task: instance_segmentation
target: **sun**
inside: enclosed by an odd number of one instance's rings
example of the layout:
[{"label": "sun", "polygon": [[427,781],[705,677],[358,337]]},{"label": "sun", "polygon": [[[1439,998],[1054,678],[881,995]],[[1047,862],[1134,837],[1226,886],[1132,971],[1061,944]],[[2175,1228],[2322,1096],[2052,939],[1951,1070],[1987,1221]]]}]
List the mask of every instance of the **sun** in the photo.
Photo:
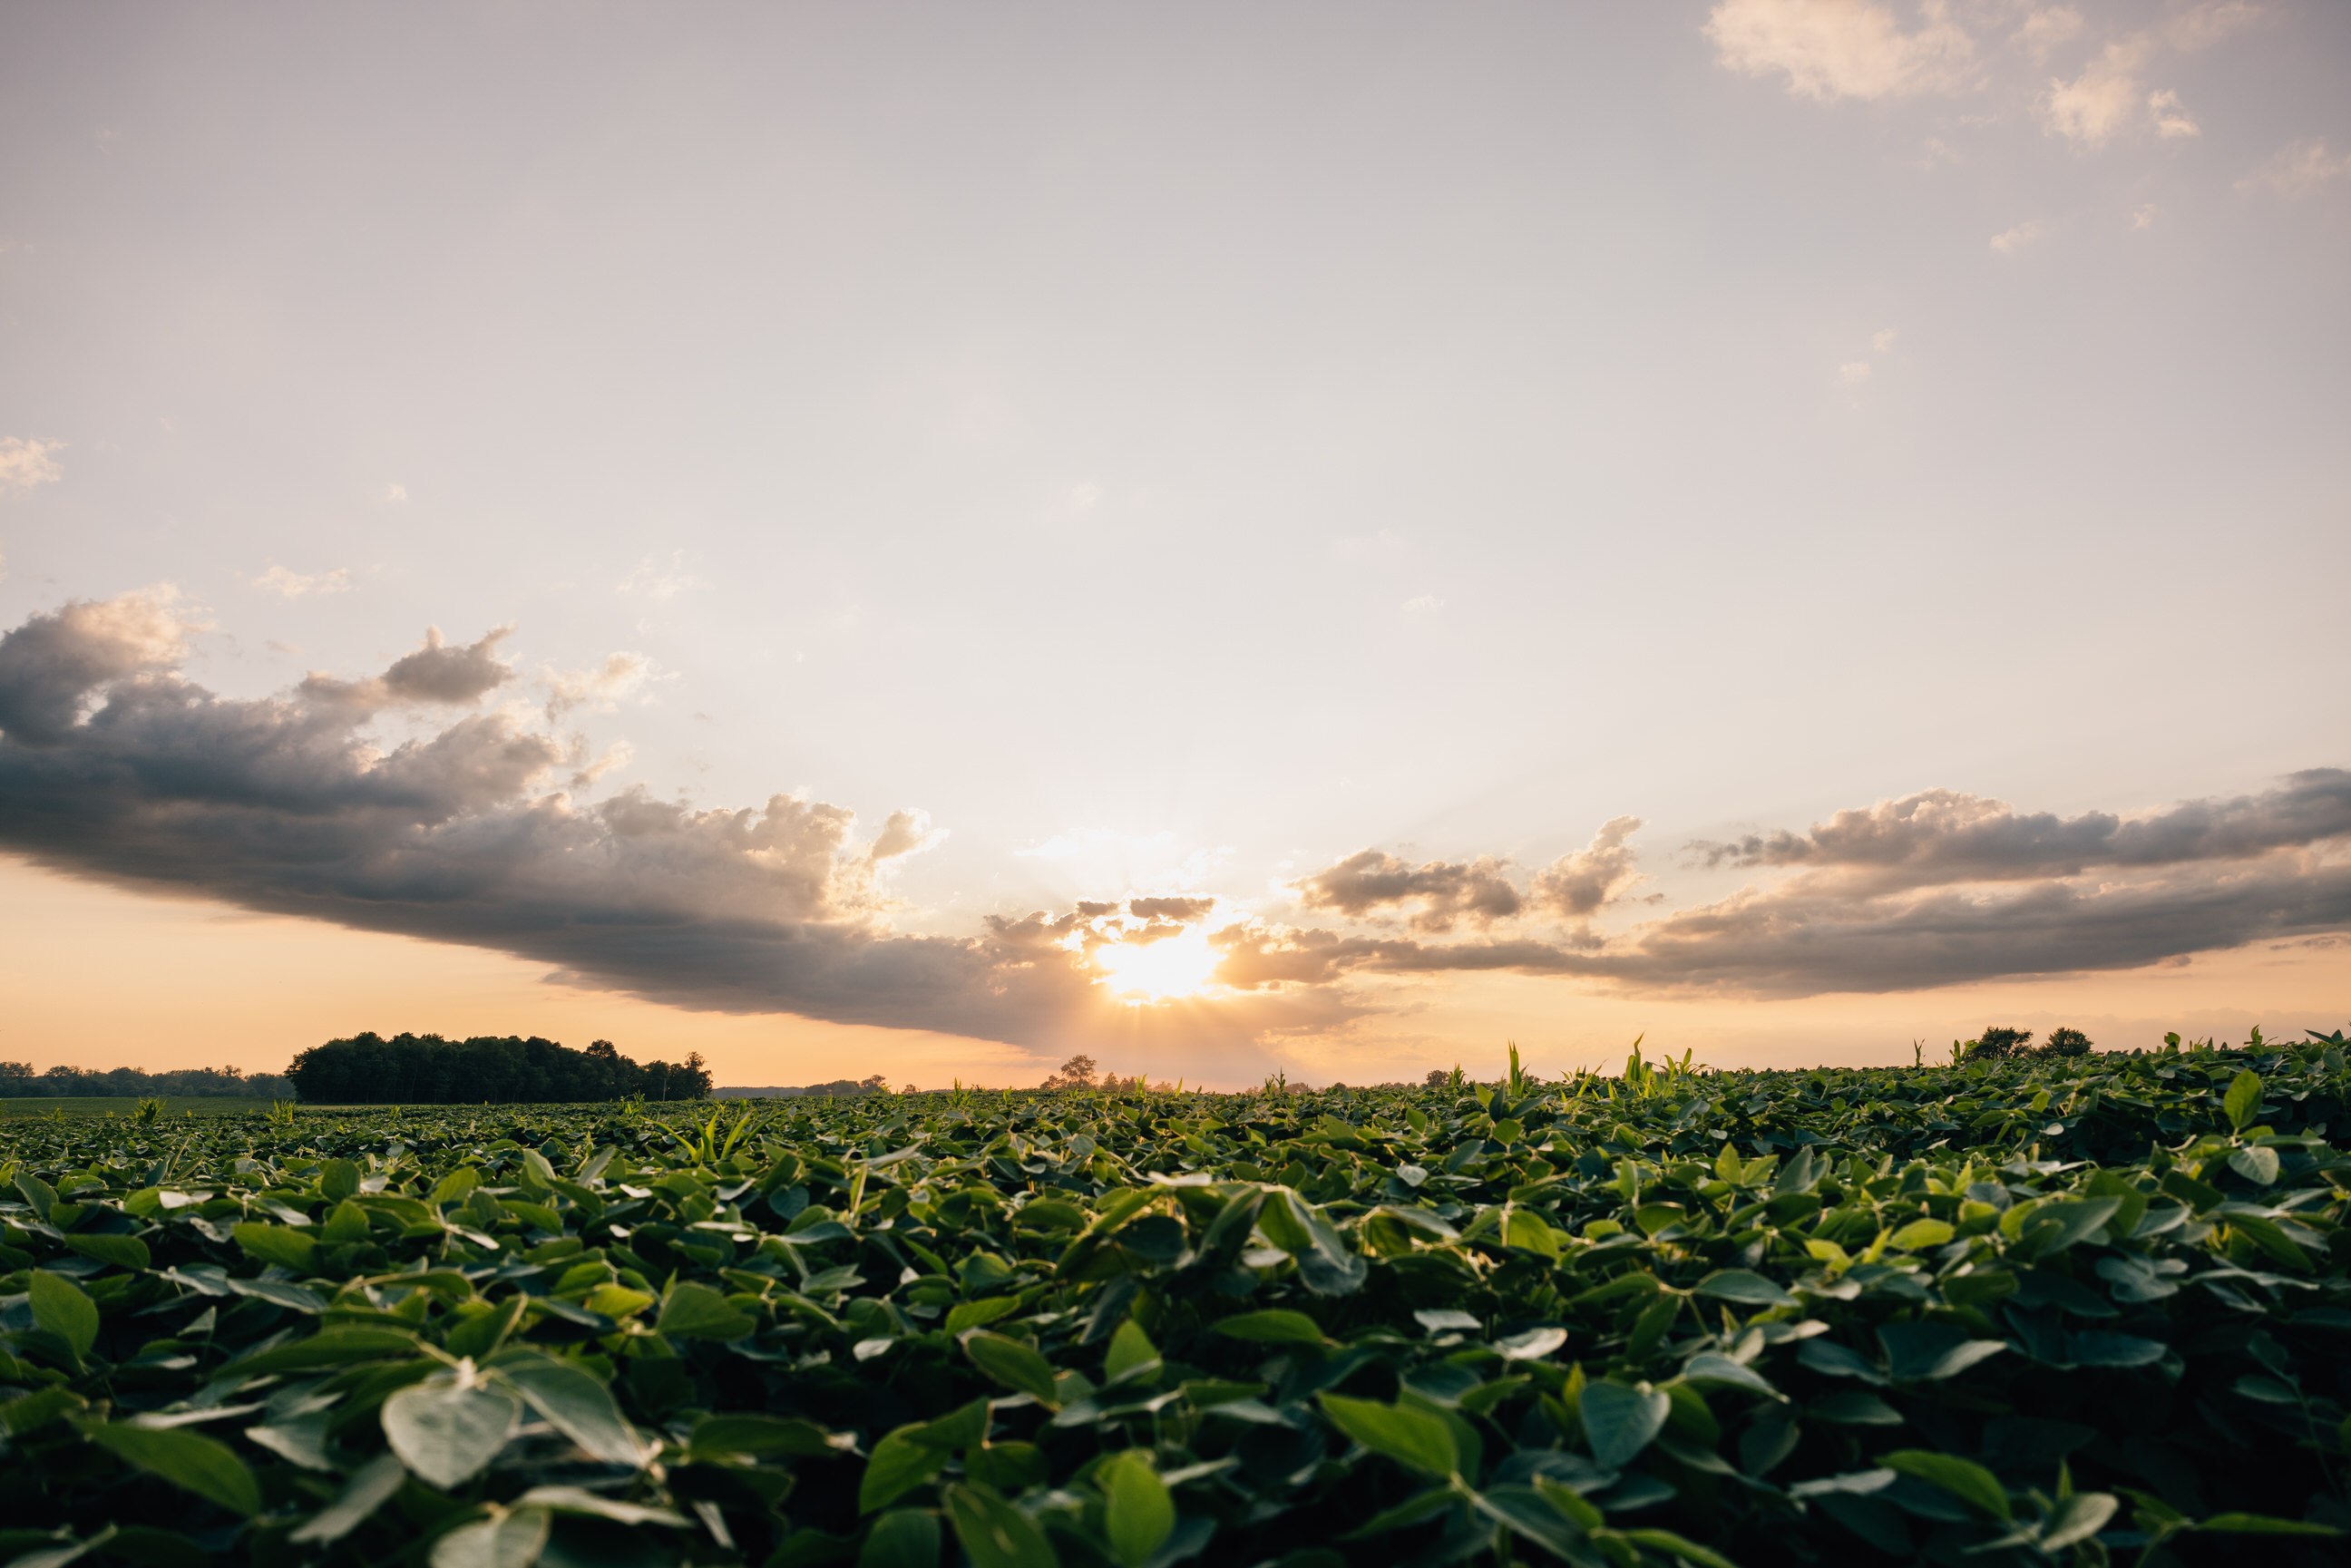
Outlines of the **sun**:
[{"label": "sun", "polygon": [[1180,935],[1148,943],[1113,943],[1095,948],[1092,956],[1093,963],[1104,972],[1109,988],[1123,999],[1138,1004],[1199,993],[1209,986],[1219,955],[1208,946],[1205,931],[1194,926]]}]

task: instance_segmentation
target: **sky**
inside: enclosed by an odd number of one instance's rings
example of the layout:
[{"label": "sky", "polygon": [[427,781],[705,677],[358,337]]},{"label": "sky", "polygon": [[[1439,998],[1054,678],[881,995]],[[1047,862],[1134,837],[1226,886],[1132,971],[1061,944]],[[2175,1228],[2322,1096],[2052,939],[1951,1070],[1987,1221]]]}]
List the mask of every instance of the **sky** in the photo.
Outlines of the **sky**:
[{"label": "sky", "polygon": [[701,1051],[723,1084],[1035,1082],[1068,1055],[1186,1083],[1379,1082],[1499,1067],[1508,1040],[1553,1073],[1658,1050],[1725,1067],[1930,1060],[1989,1023],[2085,1029],[2103,1048],[2351,1020],[2351,650],[2331,628],[2351,567],[2351,10],[2322,1],[1704,0],[1604,5],[13,6],[0,16],[0,1055],[47,1064],[281,1068],[301,1048],[362,1030],[611,1040],[639,1059]]}]

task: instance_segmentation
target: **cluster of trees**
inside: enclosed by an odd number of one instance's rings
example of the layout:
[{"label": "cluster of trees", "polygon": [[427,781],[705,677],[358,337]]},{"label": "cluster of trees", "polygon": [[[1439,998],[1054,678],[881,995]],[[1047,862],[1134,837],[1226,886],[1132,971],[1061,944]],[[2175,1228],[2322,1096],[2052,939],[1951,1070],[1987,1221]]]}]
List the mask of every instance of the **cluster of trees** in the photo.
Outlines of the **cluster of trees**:
[{"label": "cluster of trees", "polygon": [[1139,1092],[1147,1088],[1163,1092],[1172,1091],[1175,1086],[1165,1081],[1150,1083],[1141,1074],[1123,1079],[1115,1071],[1102,1072],[1090,1055],[1081,1054],[1071,1057],[1040,1084],[1043,1091],[1095,1091],[1112,1092]]},{"label": "cluster of trees", "polygon": [[713,1097],[720,1099],[798,1097],[850,1097],[889,1092],[886,1077],[879,1072],[862,1080],[842,1079],[803,1086],[773,1086],[760,1087],[722,1086],[712,1092]]},{"label": "cluster of trees", "polygon": [[641,1095],[650,1102],[709,1099],[712,1078],[697,1051],[678,1065],[656,1060],[641,1065],[620,1053],[610,1040],[597,1040],[581,1051],[539,1037],[474,1037],[462,1040],[403,1033],[387,1040],[371,1031],[309,1048],[296,1057],[285,1075],[303,1102],[313,1103],[496,1103],[606,1102]]},{"label": "cluster of trees", "polygon": [[1978,1039],[1964,1043],[1963,1059],[1970,1061],[2033,1059],[2052,1060],[2086,1056],[2093,1049],[2093,1041],[2080,1030],[2064,1027],[2053,1030],[2044,1044],[2032,1047],[2033,1031],[1997,1026],[1985,1028]]},{"label": "cluster of trees", "polygon": [[0,1061],[0,1098],[107,1096],[122,1097],[172,1096],[229,1096],[291,1099],[295,1091],[286,1076],[265,1073],[247,1075],[235,1067],[183,1069],[154,1072],[127,1067],[103,1071],[58,1065],[38,1073],[30,1062]]}]

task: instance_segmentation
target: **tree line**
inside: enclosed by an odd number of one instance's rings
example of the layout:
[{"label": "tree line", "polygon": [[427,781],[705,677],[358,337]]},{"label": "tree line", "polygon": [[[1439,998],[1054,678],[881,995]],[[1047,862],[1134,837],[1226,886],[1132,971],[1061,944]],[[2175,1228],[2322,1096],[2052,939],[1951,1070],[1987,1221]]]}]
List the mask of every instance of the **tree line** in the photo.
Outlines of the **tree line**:
[{"label": "tree line", "polygon": [[269,1073],[245,1074],[236,1067],[182,1069],[153,1072],[129,1067],[101,1070],[57,1065],[38,1073],[30,1062],[0,1061],[0,1098],[222,1096],[293,1099],[296,1088],[287,1076]]},{"label": "tree line", "polygon": [[649,1101],[692,1101],[710,1098],[712,1077],[697,1051],[677,1064],[657,1060],[640,1064],[601,1040],[580,1051],[539,1037],[475,1037],[455,1041],[437,1035],[401,1034],[387,1040],[371,1031],[311,1047],[296,1056],[286,1075],[304,1103],[330,1104],[610,1102],[639,1095]]}]

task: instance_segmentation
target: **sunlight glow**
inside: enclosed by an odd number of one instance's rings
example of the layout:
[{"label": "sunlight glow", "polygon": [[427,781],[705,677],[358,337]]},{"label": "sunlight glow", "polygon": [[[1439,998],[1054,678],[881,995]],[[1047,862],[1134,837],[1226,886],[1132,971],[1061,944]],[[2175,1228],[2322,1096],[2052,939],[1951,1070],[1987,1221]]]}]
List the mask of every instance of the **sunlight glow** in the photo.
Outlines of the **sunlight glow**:
[{"label": "sunlight glow", "polygon": [[1093,963],[1105,973],[1110,989],[1123,998],[1137,1004],[1196,993],[1207,988],[1220,956],[1208,946],[1205,930],[1196,926],[1178,936],[1146,944],[1113,943],[1096,948],[1092,955]]}]

